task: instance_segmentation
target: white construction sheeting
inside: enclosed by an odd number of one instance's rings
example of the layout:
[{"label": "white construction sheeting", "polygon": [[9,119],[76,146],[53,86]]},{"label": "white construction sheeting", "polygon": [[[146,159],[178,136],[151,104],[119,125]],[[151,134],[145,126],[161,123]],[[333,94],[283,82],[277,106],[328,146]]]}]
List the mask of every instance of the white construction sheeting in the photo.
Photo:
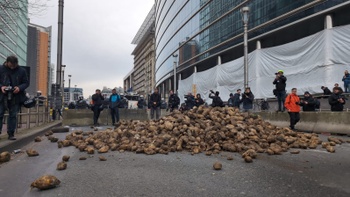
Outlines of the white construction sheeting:
[{"label": "white construction sheeting", "polygon": [[[258,49],[252,52],[248,55],[249,85],[256,98],[273,98],[274,96],[272,91],[275,87],[272,83],[278,70],[283,70],[284,74],[287,78],[287,92],[294,87],[298,88],[298,94],[303,94],[304,91],[308,91],[312,94],[322,92],[321,87],[323,85],[332,89],[334,84],[337,83],[343,88],[342,75],[343,77],[345,69],[350,71],[350,25],[347,25],[324,30],[318,33],[290,43],[275,47],[269,48]],[[243,93],[244,80],[243,57],[233,61],[222,64],[205,71],[192,74],[191,76],[179,82],[178,94],[182,102],[184,101],[183,95],[193,91],[195,86],[196,93],[200,93],[202,97],[210,104],[212,99],[208,99],[209,90],[219,91],[223,101],[228,100],[230,93],[234,93],[240,88]]]}]

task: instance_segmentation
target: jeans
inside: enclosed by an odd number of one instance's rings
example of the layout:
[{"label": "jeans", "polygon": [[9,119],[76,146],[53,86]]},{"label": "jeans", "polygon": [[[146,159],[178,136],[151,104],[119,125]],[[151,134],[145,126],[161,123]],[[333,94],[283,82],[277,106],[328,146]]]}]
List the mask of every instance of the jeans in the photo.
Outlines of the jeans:
[{"label": "jeans", "polygon": [[116,121],[119,122],[119,111],[118,107],[115,107],[110,109],[112,120],[112,124],[115,124]]},{"label": "jeans", "polygon": [[298,123],[300,119],[300,115],[299,112],[288,112],[290,117],[290,128],[293,129],[294,129],[294,128],[297,123],[297,121]]},{"label": "jeans", "polygon": [[350,93],[350,84],[345,84],[344,82],[344,92],[346,93]]},{"label": "jeans", "polygon": [[93,108],[93,117],[94,125],[97,125],[99,116],[101,111],[103,110],[100,109],[100,105],[94,105]]},{"label": "jeans", "polygon": [[284,90],[282,91],[278,91],[276,97],[277,95],[278,103],[278,111],[285,111],[285,109],[284,104],[286,96],[286,91]]},{"label": "jeans", "polygon": [[150,111],[151,110],[150,112],[151,118],[152,119],[154,119],[154,113],[156,113],[156,119],[159,119],[160,117],[160,110],[161,112],[160,107],[156,107],[156,108],[151,107]]},{"label": "jeans", "polygon": [[[8,105],[9,117],[8,115],[7,124],[7,132],[9,136],[9,137],[13,137],[16,129],[17,127],[17,114],[19,110],[20,106],[20,104],[11,104],[13,105]],[[5,104],[2,102],[0,105],[0,132],[2,131],[3,121],[3,119],[5,111]]]}]

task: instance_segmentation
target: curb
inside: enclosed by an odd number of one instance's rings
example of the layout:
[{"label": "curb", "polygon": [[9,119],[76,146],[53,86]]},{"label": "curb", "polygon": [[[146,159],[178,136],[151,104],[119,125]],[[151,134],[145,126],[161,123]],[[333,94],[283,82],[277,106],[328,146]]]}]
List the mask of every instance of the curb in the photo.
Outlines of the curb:
[{"label": "curb", "polygon": [[0,140],[0,153],[4,151],[9,151],[10,153],[17,149],[20,149],[27,144],[34,141],[34,138],[37,136],[43,135],[44,133],[53,128],[62,125],[62,121],[54,121],[56,122],[46,124],[28,129],[22,131],[16,135],[17,140],[13,141],[12,141],[5,139]]}]

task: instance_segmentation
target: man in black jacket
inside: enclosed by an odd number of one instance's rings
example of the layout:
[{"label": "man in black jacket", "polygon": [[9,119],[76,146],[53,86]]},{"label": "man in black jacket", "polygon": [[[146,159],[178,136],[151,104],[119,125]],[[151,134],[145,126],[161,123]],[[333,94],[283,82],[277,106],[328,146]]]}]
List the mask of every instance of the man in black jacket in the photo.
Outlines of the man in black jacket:
[{"label": "man in black jacket", "polygon": [[274,85],[275,83],[276,92],[276,96],[278,100],[278,111],[285,111],[284,103],[285,103],[286,92],[285,87],[286,89],[286,84],[287,78],[283,75],[283,71],[281,70],[280,70],[276,73],[275,74],[276,76],[273,82]]},{"label": "man in black jacket", "polygon": [[92,108],[93,114],[93,118],[94,126],[98,126],[98,120],[100,113],[103,109],[103,102],[104,98],[101,94],[101,91],[98,89],[96,89],[95,94],[92,95],[92,100],[93,104],[91,110]]},{"label": "man in black jacket", "polygon": [[160,113],[161,99],[161,95],[159,93],[157,88],[155,88],[154,91],[155,92],[151,94],[149,102],[148,107],[150,110],[151,119],[154,119],[154,113],[156,113],[156,119],[159,119],[160,117]]},{"label": "man in black jacket", "polygon": [[170,111],[171,113],[174,109],[178,109],[180,103],[180,99],[176,94],[175,95],[171,89],[169,93],[170,95],[168,101],[168,110],[170,107]]},{"label": "man in black jacket", "polygon": [[302,105],[303,111],[315,111],[316,103],[316,101],[311,94],[307,91],[304,93],[304,97],[305,98],[301,99],[300,103],[301,107]]},{"label": "man in black jacket", "polygon": [[214,95],[214,93],[211,89],[210,91],[211,93],[209,94],[209,98],[213,99],[212,103],[212,107],[223,107],[224,105],[222,100],[219,95],[219,91],[216,91]]},{"label": "man in black jacket", "polygon": [[7,108],[9,115],[7,122],[7,131],[9,140],[16,140],[14,133],[16,129],[17,121],[16,123],[17,116],[20,106],[24,101],[26,97],[25,94],[25,89],[29,86],[29,82],[27,74],[25,70],[18,65],[18,58],[14,56],[8,56],[4,65],[0,66],[0,85],[1,89],[0,94],[0,133],[1,133],[3,122],[4,113]]},{"label": "man in black jacket", "polygon": [[342,89],[339,87],[334,87],[333,89],[333,93],[328,99],[329,103],[331,106],[331,111],[343,111],[343,107],[344,107],[346,101],[345,97],[342,94]]}]

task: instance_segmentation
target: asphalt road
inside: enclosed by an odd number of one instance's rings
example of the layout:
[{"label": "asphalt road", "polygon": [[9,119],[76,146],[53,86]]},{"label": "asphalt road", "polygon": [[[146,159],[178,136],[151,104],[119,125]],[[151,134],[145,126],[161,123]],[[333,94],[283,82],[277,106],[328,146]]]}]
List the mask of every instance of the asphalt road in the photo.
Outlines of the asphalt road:
[{"label": "asphalt road", "polygon": [[[208,156],[201,154],[192,156],[188,152],[172,153],[168,155],[154,155],[150,156],[128,152],[121,153],[117,152],[109,152],[101,155],[106,157],[108,161],[99,161],[97,152],[91,157],[72,147],[57,149],[57,143],[52,143],[46,139],[41,142],[27,144],[22,150],[33,148],[41,154],[37,157],[27,157],[26,153],[13,154],[11,162],[0,164],[0,197],[32,196],[43,196],[47,197],[60,196],[88,197],[97,196],[238,196],[333,196],[350,196],[350,144],[343,144],[336,147],[336,153],[327,153],[325,149],[303,150],[297,155],[293,155],[287,152],[279,156],[271,156],[264,154],[259,154],[257,159],[252,163],[245,163],[239,154],[224,152],[218,155]],[[36,189],[30,189],[30,184],[37,178],[45,174],[51,174],[57,177],[61,182],[60,186],[54,189],[41,191]],[[64,154],[72,156],[65,171],[57,171],[56,166]],[[213,170],[212,165],[217,161],[221,162],[224,168],[220,171]],[[63,133],[53,135],[62,139],[67,135]],[[80,156],[88,156],[86,161],[79,160]],[[227,156],[233,156],[235,160],[227,160]]]}]

